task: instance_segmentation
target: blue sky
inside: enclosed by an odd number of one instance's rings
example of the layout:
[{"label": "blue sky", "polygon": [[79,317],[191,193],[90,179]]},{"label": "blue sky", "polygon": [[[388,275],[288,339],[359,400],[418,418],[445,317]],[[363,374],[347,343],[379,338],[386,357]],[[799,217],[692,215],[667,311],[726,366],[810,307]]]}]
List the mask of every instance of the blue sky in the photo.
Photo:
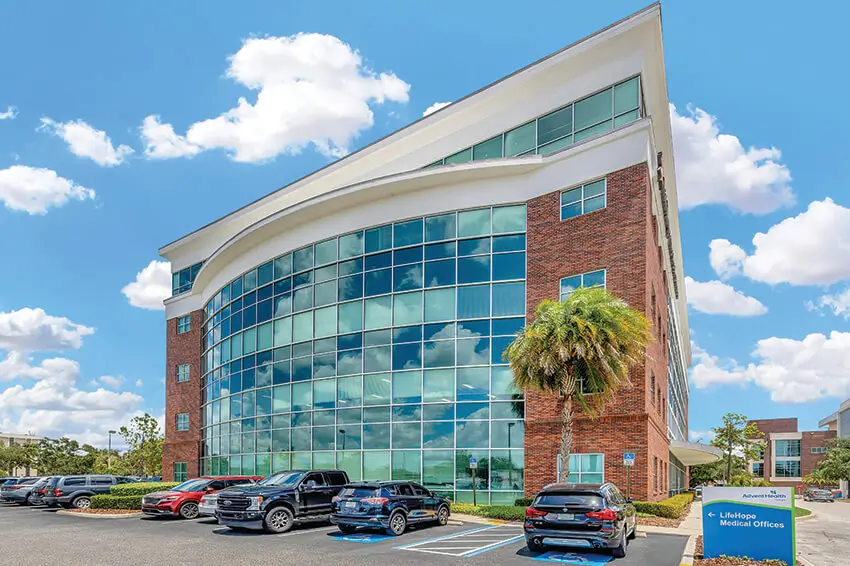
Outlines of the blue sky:
[{"label": "blue sky", "polygon": [[[316,4],[277,1],[112,3],[43,1],[5,5],[0,27],[0,163],[0,335],[0,430],[66,433],[99,444],[105,431],[139,410],[162,415],[165,341],[163,312],[151,307],[167,282],[157,256],[158,247],[420,117],[432,103],[453,101],[644,6],[645,2],[575,3],[539,0],[533,10],[516,10],[516,2],[490,1],[485,11],[471,3],[430,2],[427,9],[393,2]],[[801,427],[811,429],[850,394],[850,292],[850,221],[846,131],[850,121],[841,101],[846,88],[843,30],[850,8],[835,3],[828,14],[796,9],[791,2],[717,2],[706,4],[670,0],[662,5],[669,97],[675,106],[676,142],[685,273],[689,278],[691,337],[695,344],[689,427],[697,433],[716,425],[727,410],[761,418],[799,416]],[[327,61],[299,63],[298,72],[317,90],[297,93],[300,109],[281,108],[277,79],[292,74],[286,56],[313,47],[357,81],[334,103],[338,117],[316,103],[333,84]],[[270,117],[293,117],[299,117],[299,132],[268,126]],[[238,98],[246,98],[233,126],[215,118],[239,105]]]}]

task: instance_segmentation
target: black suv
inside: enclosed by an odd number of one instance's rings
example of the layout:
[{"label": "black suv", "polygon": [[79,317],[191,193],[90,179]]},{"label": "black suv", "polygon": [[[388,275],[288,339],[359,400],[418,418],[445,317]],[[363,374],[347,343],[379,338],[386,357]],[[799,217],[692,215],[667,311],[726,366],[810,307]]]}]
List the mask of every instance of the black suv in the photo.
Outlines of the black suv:
[{"label": "black suv", "polygon": [[91,504],[91,496],[109,493],[110,488],[114,485],[125,483],[134,483],[133,479],[120,476],[104,475],[80,475],[76,476],[61,476],[53,477],[47,486],[43,500],[45,504],[51,507],[59,506],[81,508],[89,508]]},{"label": "black suv", "polygon": [[541,552],[546,545],[559,546],[578,546],[597,549],[608,548],[615,557],[625,557],[627,549],[627,539],[634,538],[636,531],[636,512],[631,500],[624,497],[614,484],[556,484],[547,485],[537,496],[526,510],[526,518],[524,524],[524,532],[529,551]]},{"label": "black suv", "polygon": [[332,500],[349,480],[346,472],[339,470],[302,470],[276,473],[255,485],[228,489],[219,493],[216,514],[219,524],[234,528],[262,529],[272,533],[282,533],[291,529],[295,522],[302,522],[316,520],[326,520],[331,511]]},{"label": "black suv", "polygon": [[389,535],[398,536],[405,531],[408,524],[424,522],[435,522],[442,526],[447,524],[450,513],[450,504],[447,499],[437,495],[418,484],[400,481],[384,481],[380,482],[357,482],[346,485],[333,500],[331,522],[337,525],[343,533],[353,533],[357,527],[384,528]]}]

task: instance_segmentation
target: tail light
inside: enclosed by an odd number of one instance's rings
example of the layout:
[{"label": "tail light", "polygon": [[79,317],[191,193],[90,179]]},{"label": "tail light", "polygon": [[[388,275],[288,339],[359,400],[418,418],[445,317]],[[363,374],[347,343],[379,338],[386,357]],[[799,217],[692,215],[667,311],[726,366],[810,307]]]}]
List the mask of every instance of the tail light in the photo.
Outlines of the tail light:
[{"label": "tail light", "polygon": [[380,497],[374,497],[370,498],[361,499],[361,503],[366,503],[370,505],[382,505],[388,502],[389,500],[388,498]]},{"label": "tail light", "polygon": [[586,516],[589,518],[595,519],[603,521],[612,521],[616,520],[618,516],[617,512],[611,509],[606,509],[601,511],[586,513]]},{"label": "tail light", "polygon": [[528,507],[525,512],[525,517],[531,519],[544,517],[547,513],[547,512],[532,508],[533,507]]},{"label": "tail light", "polygon": [[61,497],[62,495],[62,491],[59,489],[55,489],[54,492],[54,496],[57,497]]},{"label": "tail light", "polygon": [[14,490],[20,489],[23,486],[19,485],[10,485],[12,486],[8,486],[7,489]]}]

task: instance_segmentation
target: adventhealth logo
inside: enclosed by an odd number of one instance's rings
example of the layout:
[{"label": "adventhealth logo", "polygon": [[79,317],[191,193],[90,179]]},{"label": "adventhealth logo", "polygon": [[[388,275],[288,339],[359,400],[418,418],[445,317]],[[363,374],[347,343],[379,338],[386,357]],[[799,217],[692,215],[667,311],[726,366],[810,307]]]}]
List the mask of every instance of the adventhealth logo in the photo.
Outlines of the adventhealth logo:
[{"label": "adventhealth logo", "polygon": [[752,493],[744,493],[742,496],[743,499],[766,499],[783,500],[787,500],[788,496],[786,494],[777,492],[776,490],[770,490],[769,493],[754,494]]}]

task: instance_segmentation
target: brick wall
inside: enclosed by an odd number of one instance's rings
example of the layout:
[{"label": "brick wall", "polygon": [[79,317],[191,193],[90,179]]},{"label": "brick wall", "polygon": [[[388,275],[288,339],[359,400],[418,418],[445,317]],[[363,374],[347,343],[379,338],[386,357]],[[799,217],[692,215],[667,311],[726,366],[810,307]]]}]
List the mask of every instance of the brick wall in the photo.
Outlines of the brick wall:
[{"label": "brick wall", "polygon": [[[191,313],[191,328],[189,332],[177,335],[177,318],[167,320],[167,343],[165,440],[163,448],[163,481],[173,481],[173,462],[187,462],[187,478],[199,476],[201,429],[201,344],[203,317],[202,309]],[[186,363],[190,365],[190,381],[177,383],[176,379],[177,365]],[[176,415],[180,413],[189,413],[189,431],[176,431]]]},{"label": "brick wall", "polygon": [[[765,443],[764,452],[764,479],[769,481],[773,474],[772,463],[772,456],[773,446],[770,440],[770,434],[775,433],[798,432],[798,422],[797,418],[779,418],[777,419],[765,419],[751,420],[756,426],[764,435],[762,439]],[[790,486],[795,485],[795,482],[788,483],[774,482],[774,485],[783,486]]]},{"label": "brick wall", "polygon": [[805,476],[812,473],[816,468],[825,455],[824,453],[813,454],[811,449],[816,447],[819,448],[825,448],[830,440],[837,437],[837,431],[823,430],[825,431],[810,431],[802,433],[801,450],[801,463],[802,475]]},{"label": "brick wall", "polygon": [[[622,464],[622,453],[636,453],[636,464],[631,471],[631,493],[636,499],[657,500],[666,496],[666,483],[662,488],[659,470],[659,490],[654,489],[655,458],[660,470],[667,470],[669,445],[666,435],[666,348],[663,342],[667,326],[667,298],[650,204],[650,181],[646,162],[607,175],[607,208],[561,222],[560,217],[560,189],[528,201],[527,259],[527,314],[531,319],[535,306],[544,299],[558,299],[560,278],[606,268],[606,287],[657,323],[660,313],[661,325],[653,330],[659,340],[648,349],[652,359],[630,373],[631,387],[623,389],[597,420],[575,411],[574,453],[605,453],[605,477],[625,490],[625,470]],[[526,494],[530,495],[555,479],[560,440],[562,400],[530,390],[526,398]],[[652,287],[656,296],[656,309],[650,314]],[[656,376],[654,390],[650,391],[652,373]]]}]

